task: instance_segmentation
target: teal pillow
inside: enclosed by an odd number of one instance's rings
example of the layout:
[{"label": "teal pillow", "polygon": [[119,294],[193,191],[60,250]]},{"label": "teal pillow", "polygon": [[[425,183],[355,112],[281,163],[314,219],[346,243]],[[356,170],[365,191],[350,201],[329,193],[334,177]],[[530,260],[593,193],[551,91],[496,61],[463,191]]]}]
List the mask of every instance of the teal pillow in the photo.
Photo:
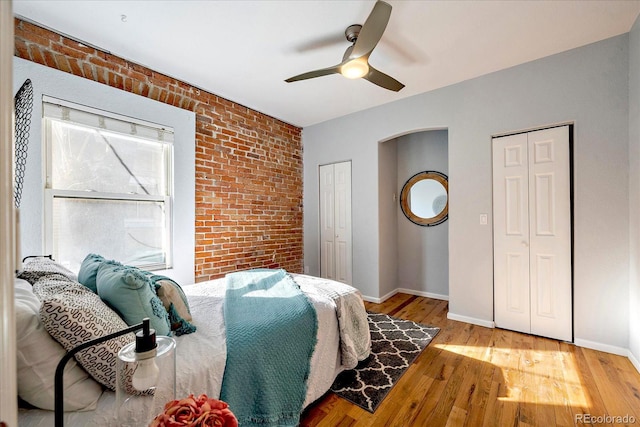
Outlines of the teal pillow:
[{"label": "teal pillow", "polygon": [[152,282],[143,272],[136,268],[107,262],[103,262],[98,269],[96,278],[97,292],[101,299],[117,311],[129,326],[140,323],[147,316],[150,320],[150,324],[158,335],[171,335],[171,330],[168,315],[161,301],[156,294]]},{"label": "teal pillow", "polygon": [[[91,290],[95,293],[97,293],[96,277],[98,269],[102,264],[107,261],[105,258],[100,255],[95,254],[91,253],[92,254],[88,254],[82,262],[78,274],[78,282],[82,284]],[[115,261],[109,261],[112,263],[118,263]]]}]

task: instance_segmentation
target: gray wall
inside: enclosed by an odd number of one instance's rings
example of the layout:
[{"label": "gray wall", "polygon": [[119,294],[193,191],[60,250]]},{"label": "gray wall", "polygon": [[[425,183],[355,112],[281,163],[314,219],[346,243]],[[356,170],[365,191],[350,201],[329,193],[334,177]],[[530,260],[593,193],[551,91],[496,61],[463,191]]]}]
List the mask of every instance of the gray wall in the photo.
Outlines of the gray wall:
[{"label": "gray wall", "polygon": [[[425,227],[414,224],[407,219],[402,212],[399,203],[397,203],[398,257],[398,264],[397,287],[413,291],[418,294],[447,299],[449,292],[448,288],[449,278],[448,236],[449,224],[448,220],[436,226]],[[419,172],[430,170],[437,171],[448,175],[448,134],[446,130],[434,130],[414,133],[397,138],[398,162],[397,194],[400,194],[402,188],[407,179]]]},{"label": "gray wall", "polygon": [[398,234],[396,226],[399,214],[398,209],[399,191],[397,187],[398,167],[398,152],[396,138],[390,141],[378,144],[379,171],[378,175],[379,181],[378,188],[379,192],[378,201],[379,223],[378,227],[380,235],[379,265],[380,267],[379,276],[380,296],[391,295],[397,289],[398,259]]},{"label": "gray wall", "polygon": [[380,253],[380,239],[378,169],[378,143],[416,130],[440,128],[449,129],[449,278],[450,316],[483,324],[493,324],[493,304],[492,227],[479,225],[479,214],[492,212],[491,135],[567,122],[575,122],[574,169],[575,190],[574,241],[574,313],[576,341],[627,349],[629,339],[629,193],[628,185],[629,93],[629,38],[627,34],[454,85],[312,126],[304,129],[304,215],[305,263],[313,274],[318,274],[318,165],[346,158],[353,159],[353,283],[366,297],[382,297],[379,271],[385,271]]},{"label": "gray wall", "polygon": [[151,122],[174,127],[174,170],[175,188],[173,208],[173,242],[174,268],[158,272],[185,284],[194,283],[195,219],[195,114],[190,112],[66,73],[28,61],[14,57],[14,92],[16,92],[27,78],[31,79],[34,90],[34,101],[24,185],[20,210],[21,248],[22,256],[44,254],[43,233],[43,213],[44,191],[42,141],[42,96],[46,95],[79,104]]},{"label": "gray wall", "polygon": [[629,348],[636,367],[640,371],[640,18],[638,18],[629,35],[629,159],[630,166],[629,183],[630,217],[630,295]]}]

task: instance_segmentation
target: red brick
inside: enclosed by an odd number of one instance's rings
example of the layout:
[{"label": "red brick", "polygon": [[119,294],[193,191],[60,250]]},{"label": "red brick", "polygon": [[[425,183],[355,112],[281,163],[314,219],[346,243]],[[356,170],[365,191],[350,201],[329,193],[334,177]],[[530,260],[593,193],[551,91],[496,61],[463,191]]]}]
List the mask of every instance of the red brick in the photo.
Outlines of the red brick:
[{"label": "red brick", "polygon": [[21,58],[29,60],[32,60],[31,56],[30,58],[29,50],[25,41],[23,40],[16,39],[15,44],[15,51],[14,55]]},{"label": "red brick", "polygon": [[95,55],[97,53],[96,49],[92,48],[74,40],[68,39],[63,37],[62,40],[62,44],[76,51],[79,51],[85,54],[85,58],[87,54],[91,55]]},{"label": "red brick", "polygon": [[56,63],[58,64],[58,69],[65,72],[69,73],[73,72],[72,71],[66,56],[59,54],[55,54]]},{"label": "red brick", "polygon": [[83,70],[80,68],[79,61],[74,58],[68,58],[69,65],[71,69],[71,73],[77,76],[84,77]]},{"label": "red brick", "polygon": [[[55,45],[55,49],[62,54],[68,57],[80,59],[86,59],[89,54],[86,49],[78,49],[70,46],[64,43],[64,39],[62,44]],[[91,49],[90,48],[89,52],[94,54],[95,50]],[[81,46],[77,43],[75,44]]]},{"label": "red brick", "polygon": [[302,158],[301,129],[157,72],[105,52],[101,52],[49,31],[16,19],[16,54],[39,63],[71,72],[102,83],[192,111],[196,112],[196,155],[195,198],[196,208],[195,241],[196,260],[194,269],[196,281],[210,280],[239,269],[262,267],[284,268],[292,272],[303,272],[302,219]]},{"label": "red brick", "polygon": [[[38,45],[32,44],[28,44],[28,48],[30,55],[32,61],[43,65],[45,64],[45,60]],[[25,58],[23,59],[27,59],[29,58]]]},{"label": "red brick", "polygon": [[91,80],[97,80],[97,74],[96,76],[95,66],[86,62],[82,62],[83,73],[84,77]]}]

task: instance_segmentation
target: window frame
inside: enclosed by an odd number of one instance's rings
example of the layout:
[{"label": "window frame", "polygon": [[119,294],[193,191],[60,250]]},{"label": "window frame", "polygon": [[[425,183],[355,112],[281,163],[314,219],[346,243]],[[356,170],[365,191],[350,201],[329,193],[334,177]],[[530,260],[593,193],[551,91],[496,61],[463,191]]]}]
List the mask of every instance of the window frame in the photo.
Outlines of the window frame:
[{"label": "window frame", "polygon": [[[43,245],[46,253],[56,255],[55,249],[53,219],[54,218],[53,203],[55,198],[89,200],[134,201],[162,203],[165,211],[164,218],[164,246],[166,250],[164,263],[140,264],[135,266],[149,270],[165,270],[173,268],[174,253],[173,224],[174,178],[174,141],[168,142],[156,141],[162,145],[164,153],[164,172],[166,177],[165,194],[155,195],[91,191],[64,190],[52,188],[52,181],[53,165],[51,120],[55,120],[45,114],[45,104],[52,104],[107,118],[160,130],[174,134],[174,130],[170,127],[78,104],[43,95],[42,100],[43,111],[42,120],[43,172],[44,176],[43,227]],[[76,126],[89,126],[70,121]],[[141,137],[140,139],[150,139]],[[108,131],[112,133],[118,132]]]}]

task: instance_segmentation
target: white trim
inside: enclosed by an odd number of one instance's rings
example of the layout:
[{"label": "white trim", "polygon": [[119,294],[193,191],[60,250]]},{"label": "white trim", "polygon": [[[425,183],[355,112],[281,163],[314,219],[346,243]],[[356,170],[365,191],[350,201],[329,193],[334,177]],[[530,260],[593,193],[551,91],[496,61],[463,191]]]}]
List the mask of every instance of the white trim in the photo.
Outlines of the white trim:
[{"label": "white trim", "polygon": [[375,303],[379,304],[382,303],[393,296],[399,292],[399,290],[398,289],[394,289],[394,290],[383,296],[379,298],[374,297],[366,296],[363,295],[363,300],[368,302]]},{"label": "white trim", "polygon": [[575,121],[563,121],[565,122],[560,122],[553,124],[549,124],[545,126],[528,128],[507,132],[502,132],[491,135],[491,139],[501,137],[508,136],[525,133],[553,128],[567,126],[571,126],[575,125]]},{"label": "white trim", "polygon": [[448,312],[447,319],[452,320],[473,324],[489,328],[495,328],[495,323],[492,321],[481,319],[474,318],[466,316],[459,315],[454,313]]},{"label": "white trim", "polygon": [[428,292],[420,291],[404,288],[396,288],[394,290],[379,298],[367,296],[362,297],[364,301],[375,303],[382,303],[392,297],[398,293],[402,293],[434,299],[449,301],[449,295],[437,294]]},{"label": "white trim", "polygon": [[449,301],[449,296],[447,295],[432,293],[430,292],[420,291],[404,288],[399,288],[395,290],[398,293],[402,293],[434,299]]},{"label": "white trim", "polygon": [[575,338],[573,343],[577,346],[600,351],[604,352],[628,357],[630,353],[628,349],[621,347],[596,342],[577,338]]},{"label": "white trim", "polygon": [[0,313],[0,372],[0,420],[10,426],[17,426],[17,401],[16,330],[14,300],[14,286],[16,263],[16,219],[14,195],[14,134],[13,118],[14,102],[12,58],[14,53],[14,25],[11,1],[0,1],[0,196],[0,233],[3,237],[0,242]]},{"label": "white trim", "polygon": [[86,191],[64,190],[46,188],[45,191],[45,196],[48,198],[74,198],[90,200],[100,199],[118,201],[138,201],[153,202],[166,203],[170,200],[170,196],[160,195],[133,194],[131,193],[112,193],[108,192]]},{"label": "white trim", "polygon": [[640,362],[631,351],[632,350],[628,350],[628,352],[627,356],[633,365],[640,374]]},{"label": "white trim", "polygon": [[[172,127],[144,120],[134,117],[124,115],[113,112],[100,109],[89,106],[68,101],[46,95],[42,95],[42,100],[43,104],[48,104],[54,106],[69,108],[77,111],[80,113],[88,113],[97,116],[101,116],[126,123],[132,123],[163,131],[173,136],[174,132]],[[58,117],[53,110],[45,105],[43,108],[43,117],[59,118]]]}]

